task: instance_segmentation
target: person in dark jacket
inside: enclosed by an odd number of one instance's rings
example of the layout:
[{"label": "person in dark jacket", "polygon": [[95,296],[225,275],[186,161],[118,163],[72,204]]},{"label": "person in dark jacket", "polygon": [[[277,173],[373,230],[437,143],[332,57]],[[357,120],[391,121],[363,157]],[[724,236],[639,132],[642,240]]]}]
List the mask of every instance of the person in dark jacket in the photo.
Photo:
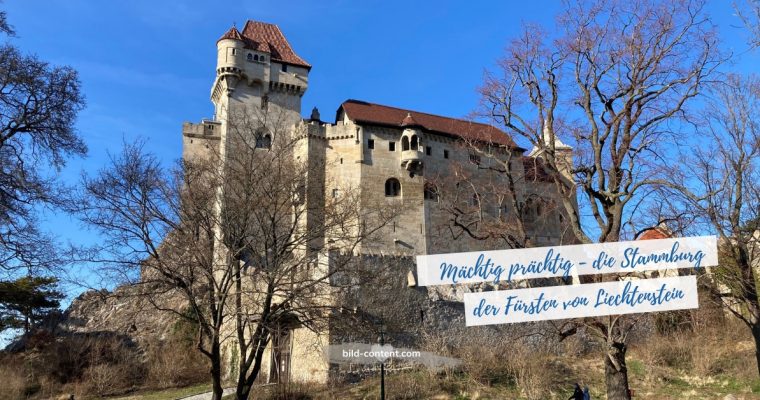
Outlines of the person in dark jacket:
[{"label": "person in dark jacket", "polygon": [[576,382],[574,389],[574,394],[570,396],[568,400],[584,400],[584,394],[579,384],[577,383]]}]

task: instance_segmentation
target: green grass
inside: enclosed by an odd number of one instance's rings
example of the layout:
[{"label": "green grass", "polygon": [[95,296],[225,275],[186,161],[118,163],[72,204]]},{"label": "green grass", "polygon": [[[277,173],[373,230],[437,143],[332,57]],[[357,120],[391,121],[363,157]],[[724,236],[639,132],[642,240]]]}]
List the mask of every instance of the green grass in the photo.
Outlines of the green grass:
[{"label": "green grass", "polygon": [[136,393],[129,396],[116,398],[112,400],[172,400],[193,395],[211,391],[211,385],[207,384],[202,384],[181,388],[175,388],[157,391],[140,393]]},{"label": "green grass", "polygon": [[630,372],[636,377],[644,377],[646,374],[646,368],[643,362],[639,360],[631,359],[626,364]]},{"label": "green grass", "polygon": [[726,383],[720,383],[720,388],[727,393],[738,393],[744,389],[748,383],[740,381],[734,377],[726,377],[726,380],[720,379]]}]

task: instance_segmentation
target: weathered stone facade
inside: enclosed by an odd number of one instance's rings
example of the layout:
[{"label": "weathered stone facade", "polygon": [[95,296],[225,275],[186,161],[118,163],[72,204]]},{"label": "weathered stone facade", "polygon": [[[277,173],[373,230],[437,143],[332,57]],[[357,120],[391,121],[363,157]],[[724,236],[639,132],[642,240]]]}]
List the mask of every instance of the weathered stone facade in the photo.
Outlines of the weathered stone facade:
[{"label": "weathered stone facade", "polygon": [[[453,237],[450,228],[450,215],[440,204],[438,191],[430,189],[451,180],[455,166],[473,182],[489,183],[493,187],[505,187],[504,174],[488,169],[489,158],[474,151],[478,143],[485,144],[500,159],[509,161],[523,215],[510,215],[500,200],[488,193],[475,194],[474,201],[481,211],[495,218],[520,218],[525,224],[525,231],[530,245],[548,245],[571,241],[563,227],[563,219],[553,182],[541,178],[540,153],[528,155],[504,133],[488,125],[352,100],[345,101],[337,110],[334,122],[323,122],[315,109],[309,118],[301,117],[301,97],[307,89],[310,65],[296,55],[276,26],[249,20],[242,32],[232,27],[217,43],[218,55],[216,77],[210,94],[216,112],[213,120],[183,126],[183,157],[199,157],[212,151],[218,152],[223,160],[225,153],[236,150],[227,137],[234,116],[253,110],[275,116],[279,124],[286,124],[301,136],[301,158],[315,165],[309,172],[311,201],[318,203],[331,196],[339,196],[341,188],[330,186],[334,181],[357,188],[361,193],[360,207],[369,209],[380,203],[393,206],[398,212],[393,222],[384,227],[377,239],[361,244],[356,253],[357,263],[392,264],[385,287],[360,288],[343,306],[357,314],[371,314],[369,318],[360,319],[365,326],[346,326],[337,319],[329,331],[317,333],[304,329],[295,329],[287,335],[287,373],[290,379],[325,381],[339,368],[327,359],[326,346],[351,340],[373,340],[374,327],[367,321],[385,319],[389,325],[389,342],[396,346],[417,347],[425,333],[445,333],[453,337],[466,335],[461,294],[465,291],[483,289],[463,287],[420,288],[415,285],[413,255],[478,250],[504,246],[497,241],[485,241],[463,234]],[[284,357],[281,352],[265,355],[262,371],[266,374],[272,361]],[[556,150],[572,165],[571,148],[559,145]],[[229,360],[237,359],[232,346],[225,346]]]}]

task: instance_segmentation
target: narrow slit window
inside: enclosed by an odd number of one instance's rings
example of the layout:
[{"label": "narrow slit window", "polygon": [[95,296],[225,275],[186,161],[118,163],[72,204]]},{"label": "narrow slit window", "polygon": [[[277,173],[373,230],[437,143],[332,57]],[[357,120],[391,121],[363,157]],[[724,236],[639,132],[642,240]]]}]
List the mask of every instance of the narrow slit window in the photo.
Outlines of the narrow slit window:
[{"label": "narrow slit window", "polygon": [[436,185],[432,183],[426,183],[424,187],[424,198],[425,200],[429,200],[438,201],[438,190]]}]

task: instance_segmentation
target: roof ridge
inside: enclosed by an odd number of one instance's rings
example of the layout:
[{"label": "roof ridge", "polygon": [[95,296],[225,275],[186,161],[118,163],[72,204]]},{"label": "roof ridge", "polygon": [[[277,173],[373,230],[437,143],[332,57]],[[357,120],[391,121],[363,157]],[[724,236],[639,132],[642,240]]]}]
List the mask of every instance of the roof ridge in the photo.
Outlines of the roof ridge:
[{"label": "roof ridge", "polygon": [[299,59],[303,62],[306,63],[306,61],[299,56],[295,51],[287,38],[287,36],[283,33],[278,24],[268,24],[273,26],[277,31],[282,38],[287,49],[289,49],[293,56],[294,56]]},{"label": "roof ridge", "polygon": [[311,65],[304,59],[296,53],[289,41],[278,24],[271,23],[252,19],[247,19],[242,31],[242,35],[256,45],[253,49],[268,52],[272,54],[272,59],[276,61],[303,67],[310,69]]},{"label": "roof ridge", "polygon": [[364,103],[379,106],[395,109],[401,111],[409,112],[413,112],[434,117],[456,120],[458,121],[492,127],[496,128],[491,124],[469,120],[463,118],[453,117],[425,112],[418,111],[406,108],[402,108],[383,104],[370,102],[356,99],[348,99],[343,103],[351,101],[359,103]]},{"label": "roof ridge", "polygon": [[[277,26],[279,25],[267,22],[251,19],[247,19],[246,24],[246,25],[250,23],[255,23],[265,25]],[[278,28],[279,30],[279,27]]]}]

